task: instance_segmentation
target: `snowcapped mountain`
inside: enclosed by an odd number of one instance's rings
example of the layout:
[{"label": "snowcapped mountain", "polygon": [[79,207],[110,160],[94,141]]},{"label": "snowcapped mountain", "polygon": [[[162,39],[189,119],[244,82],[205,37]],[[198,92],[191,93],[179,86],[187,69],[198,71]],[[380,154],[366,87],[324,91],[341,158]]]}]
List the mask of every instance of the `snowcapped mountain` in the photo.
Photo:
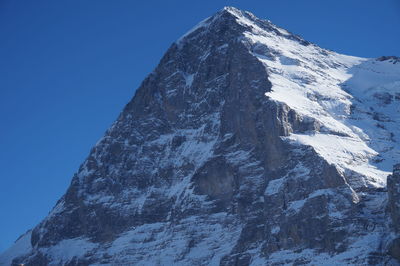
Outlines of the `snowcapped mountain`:
[{"label": "snowcapped mountain", "polygon": [[284,264],[343,265],[399,265],[400,256],[400,164],[391,175],[393,166],[400,161],[400,59],[396,57],[369,59],[343,55],[321,48],[248,12],[227,7],[200,23],[171,46],[154,71],[145,79],[133,98],[101,140],[95,146],[72,180],[70,187],[46,218],[32,230],[21,236],[12,247],[0,255],[0,265],[173,265],[280,265]]}]

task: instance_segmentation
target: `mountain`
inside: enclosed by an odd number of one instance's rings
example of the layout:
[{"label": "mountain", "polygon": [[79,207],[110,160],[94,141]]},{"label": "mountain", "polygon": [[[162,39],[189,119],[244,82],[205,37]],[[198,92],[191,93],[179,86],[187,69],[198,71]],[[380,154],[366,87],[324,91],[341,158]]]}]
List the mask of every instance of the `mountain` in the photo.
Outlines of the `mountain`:
[{"label": "mountain", "polygon": [[112,126],[94,147],[73,178],[70,187],[46,218],[32,230],[21,236],[14,245],[0,256],[0,265],[177,265],[280,265],[284,264],[343,265],[400,265],[400,165],[396,165],[400,160],[400,59],[392,56],[369,59],[343,55],[319,47],[265,20],[259,19],[252,14],[232,7],[227,7],[198,24],[170,47],[156,68],[143,82]]}]

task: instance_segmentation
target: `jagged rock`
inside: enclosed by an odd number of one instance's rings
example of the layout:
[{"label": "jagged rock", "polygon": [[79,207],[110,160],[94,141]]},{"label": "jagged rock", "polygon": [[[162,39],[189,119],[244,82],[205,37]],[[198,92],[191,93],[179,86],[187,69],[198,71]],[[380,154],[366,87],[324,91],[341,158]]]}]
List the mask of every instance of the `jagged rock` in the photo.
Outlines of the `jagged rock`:
[{"label": "jagged rock", "polygon": [[382,56],[376,59],[379,61],[388,61],[394,64],[395,64],[400,62],[400,57],[394,56]]},{"label": "jagged rock", "polygon": [[388,176],[387,180],[388,198],[388,206],[393,225],[396,231],[396,232],[400,233],[400,164],[396,164],[393,168],[393,174]]},{"label": "jagged rock", "polygon": [[387,182],[388,194],[388,209],[394,229],[398,237],[393,240],[392,241],[389,246],[389,254],[393,257],[400,261],[400,202],[400,164],[396,164],[393,168],[393,174],[388,176]]},{"label": "jagged rock", "polygon": [[[264,20],[260,20],[250,13],[227,7],[199,24],[170,47],[156,68],[143,82],[116,121],[92,150],[73,178],[70,187],[46,218],[0,257],[0,263],[48,264],[53,265],[216,265],[347,264],[375,264],[394,263],[382,245],[391,230],[384,208],[386,201],[385,185],[387,170],[384,166],[399,158],[399,140],[395,133],[400,131],[398,116],[389,114],[396,101],[377,105],[375,95],[384,95],[400,78],[400,68],[383,60],[366,59],[342,55],[323,49]],[[382,127],[375,127],[374,113],[390,116],[390,120],[381,119]],[[385,84],[375,84],[383,78],[364,79],[384,72]],[[389,207],[392,219],[398,219],[398,213]],[[389,203],[397,195],[389,188]]]}]

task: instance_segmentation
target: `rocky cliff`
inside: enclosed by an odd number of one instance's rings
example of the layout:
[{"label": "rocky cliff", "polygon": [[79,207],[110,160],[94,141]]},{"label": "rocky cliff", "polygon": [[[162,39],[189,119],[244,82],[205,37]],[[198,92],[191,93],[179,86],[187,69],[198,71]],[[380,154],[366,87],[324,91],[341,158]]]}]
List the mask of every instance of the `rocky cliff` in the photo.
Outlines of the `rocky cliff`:
[{"label": "rocky cliff", "polygon": [[390,215],[391,219],[391,224],[394,230],[394,235],[393,233],[392,239],[393,239],[389,245],[389,254],[393,257],[400,261],[400,164],[395,165],[393,170],[393,174],[388,176],[387,182],[388,196],[388,211]]},{"label": "rocky cliff", "polygon": [[400,64],[396,57],[369,59],[347,56],[323,49],[265,20],[258,19],[250,13],[227,7],[200,23],[171,46],[155,69],[143,82],[133,98],[101,140],[97,143],[73,178],[70,187],[43,221],[16,241],[15,245],[0,256],[0,264],[55,265],[277,265],[286,264],[397,265],[399,257],[399,219],[400,179],[398,166],[385,184],[392,167],[399,160],[400,126]]}]

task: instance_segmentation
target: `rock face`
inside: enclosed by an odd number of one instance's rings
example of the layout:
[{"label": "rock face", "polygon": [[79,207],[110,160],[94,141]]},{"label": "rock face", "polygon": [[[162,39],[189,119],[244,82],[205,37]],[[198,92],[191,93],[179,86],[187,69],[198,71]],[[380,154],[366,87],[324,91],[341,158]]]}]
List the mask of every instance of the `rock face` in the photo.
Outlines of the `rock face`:
[{"label": "rock face", "polygon": [[264,20],[260,20],[250,13],[227,7],[202,22],[172,45],[153,72],[145,79],[133,98],[103,138],[97,143],[74,177],[66,193],[42,222],[24,235],[0,257],[0,264],[57,265],[238,265],[324,264],[396,265],[400,247],[391,235],[399,232],[400,211],[399,172],[398,166],[388,182],[389,198],[386,192],[386,178],[389,166],[399,159],[400,104],[400,67],[390,58],[366,59],[342,55],[323,49]]},{"label": "rock face", "polygon": [[388,203],[389,212],[391,216],[394,228],[395,228],[396,232],[400,232],[400,164],[398,164],[394,166],[392,175],[388,176],[387,182],[388,194]]},{"label": "rock face", "polygon": [[388,176],[387,182],[388,194],[388,210],[390,214],[392,225],[394,229],[396,237],[391,241],[389,248],[389,254],[394,257],[400,261],[400,163],[394,166],[392,175]]}]

